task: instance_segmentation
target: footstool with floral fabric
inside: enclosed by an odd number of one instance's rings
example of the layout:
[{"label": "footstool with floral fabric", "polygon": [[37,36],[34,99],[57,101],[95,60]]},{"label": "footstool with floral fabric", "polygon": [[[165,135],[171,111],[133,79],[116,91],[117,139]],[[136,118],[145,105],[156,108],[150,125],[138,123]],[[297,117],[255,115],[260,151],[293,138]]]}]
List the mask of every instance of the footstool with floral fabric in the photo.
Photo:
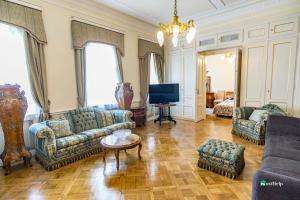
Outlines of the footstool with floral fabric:
[{"label": "footstool with floral fabric", "polygon": [[245,148],[242,145],[233,143],[234,142],[225,141],[217,139],[210,139],[205,142],[199,146],[198,150],[199,154],[198,167],[206,169],[215,172],[228,177],[234,179],[240,174],[243,169],[245,164],[244,159],[244,152]]}]

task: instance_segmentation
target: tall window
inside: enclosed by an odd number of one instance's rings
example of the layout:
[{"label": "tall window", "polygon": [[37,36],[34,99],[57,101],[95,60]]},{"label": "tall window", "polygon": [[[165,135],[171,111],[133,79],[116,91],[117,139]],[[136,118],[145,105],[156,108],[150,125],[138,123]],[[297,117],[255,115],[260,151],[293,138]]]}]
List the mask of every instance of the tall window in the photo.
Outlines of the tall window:
[{"label": "tall window", "polygon": [[28,75],[25,50],[24,43],[24,31],[21,29],[11,25],[0,23],[0,85],[7,84],[17,84],[21,86],[21,89],[25,91],[25,95],[27,99],[28,107],[26,115],[38,114],[39,109],[33,99],[30,86]]},{"label": "tall window", "polygon": [[98,43],[89,43],[86,48],[86,79],[87,101],[87,105],[90,106],[99,105],[112,104],[117,103],[114,94],[118,82],[117,73],[117,64],[115,47],[109,45]]},{"label": "tall window", "polygon": [[[155,69],[154,60],[154,55],[155,54],[151,53],[150,60],[150,84],[156,84],[160,83],[158,81],[158,77]],[[147,107],[148,107],[147,112],[148,117],[154,116],[155,114],[155,108],[154,106],[149,104],[149,101]]]},{"label": "tall window", "polygon": [[154,57],[153,53],[151,53],[150,62],[150,84],[156,84],[160,83],[158,82],[158,78],[155,68],[154,61]]}]

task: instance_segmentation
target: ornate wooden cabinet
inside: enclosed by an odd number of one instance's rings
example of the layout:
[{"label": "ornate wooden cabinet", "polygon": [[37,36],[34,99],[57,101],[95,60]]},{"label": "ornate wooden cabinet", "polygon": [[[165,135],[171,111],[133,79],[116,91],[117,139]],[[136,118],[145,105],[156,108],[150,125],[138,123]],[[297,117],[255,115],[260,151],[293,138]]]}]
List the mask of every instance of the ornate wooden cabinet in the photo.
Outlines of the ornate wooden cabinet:
[{"label": "ornate wooden cabinet", "polygon": [[30,161],[32,156],[25,146],[24,142],[23,129],[23,123],[27,108],[27,103],[24,91],[20,91],[20,85],[0,85],[0,120],[4,134],[5,144],[4,150],[0,156],[3,163],[3,168],[6,170],[5,175],[9,175],[11,166],[11,161],[17,161],[23,159],[24,163],[27,167],[31,166]]},{"label": "ornate wooden cabinet", "polygon": [[207,92],[206,95],[206,107],[209,108],[213,108],[214,106],[214,102],[215,98],[214,95],[216,95],[212,92]]}]

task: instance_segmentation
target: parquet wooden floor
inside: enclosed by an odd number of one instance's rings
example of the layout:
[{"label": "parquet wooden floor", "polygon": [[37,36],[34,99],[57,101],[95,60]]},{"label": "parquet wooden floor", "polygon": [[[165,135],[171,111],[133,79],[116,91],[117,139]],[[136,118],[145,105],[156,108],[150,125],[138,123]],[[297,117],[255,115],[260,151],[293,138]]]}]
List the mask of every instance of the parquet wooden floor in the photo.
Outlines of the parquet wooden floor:
[{"label": "parquet wooden floor", "polygon": [[[51,172],[46,171],[35,161],[31,169],[27,169],[22,166],[14,166],[12,175],[4,176],[3,170],[0,176],[0,199],[72,199],[88,199],[119,200],[123,199],[134,200],[233,200],[246,200],[251,198],[251,182],[253,174],[260,167],[263,150],[263,146],[258,146],[231,134],[231,119],[209,117],[205,120],[198,123],[178,120],[176,125],[163,124],[161,128],[150,121],[145,128],[136,129],[136,132],[143,137],[142,161],[138,161],[137,148],[120,153],[120,171],[117,173],[114,155],[108,154],[105,172],[101,153]],[[217,174],[196,167],[198,157],[197,146],[208,138],[218,138],[242,144],[246,147],[245,154],[246,165],[242,173],[235,181]]]}]

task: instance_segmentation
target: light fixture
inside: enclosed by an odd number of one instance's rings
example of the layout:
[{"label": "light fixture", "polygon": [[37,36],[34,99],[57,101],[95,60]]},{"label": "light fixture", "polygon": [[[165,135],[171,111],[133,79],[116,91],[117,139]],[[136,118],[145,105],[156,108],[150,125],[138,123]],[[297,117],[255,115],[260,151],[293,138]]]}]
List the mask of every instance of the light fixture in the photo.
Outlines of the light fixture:
[{"label": "light fixture", "polygon": [[162,23],[159,24],[160,28],[160,29],[157,34],[157,39],[160,46],[162,46],[164,41],[164,32],[172,36],[172,42],[174,47],[176,47],[178,43],[178,38],[179,34],[180,34],[187,31],[188,32],[186,35],[187,42],[190,43],[194,38],[196,33],[196,29],[193,20],[189,20],[188,23],[181,23],[179,22],[179,18],[177,15],[177,0],[174,0],[174,11],[173,22],[170,24],[166,25]]},{"label": "light fixture", "polygon": [[220,58],[222,61],[226,59],[231,63],[233,63],[233,61],[234,61],[236,56],[235,55],[235,54],[230,52],[228,53],[222,54],[221,53]]}]

